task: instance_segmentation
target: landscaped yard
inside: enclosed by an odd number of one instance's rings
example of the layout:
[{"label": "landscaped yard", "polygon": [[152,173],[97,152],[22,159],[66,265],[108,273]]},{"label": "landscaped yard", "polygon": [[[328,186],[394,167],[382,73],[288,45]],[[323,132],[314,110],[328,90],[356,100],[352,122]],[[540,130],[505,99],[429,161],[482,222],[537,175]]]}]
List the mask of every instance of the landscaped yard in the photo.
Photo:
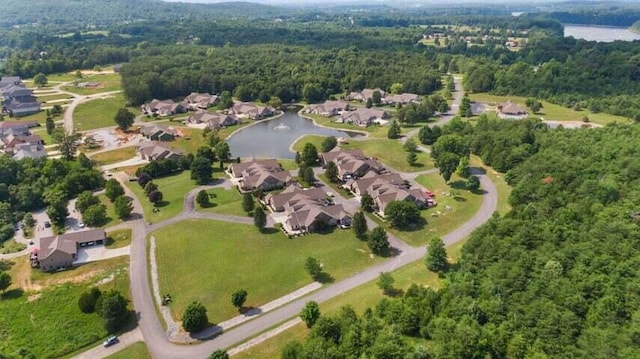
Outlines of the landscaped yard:
[{"label": "landscaped yard", "polygon": [[99,288],[103,290],[116,289],[129,299],[128,257],[122,257],[84,265],[72,270],[54,273],[43,273],[36,269],[31,270],[27,257],[22,257],[14,261],[10,271],[14,283],[0,301],[0,352],[10,354],[16,353],[20,350],[24,350],[38,358],[50,358],[59,357],[84,347],[95,345],[107,336],[102,321],[97,314],[83,314],[76,304],[81,293],[100,282]]},{"label": "landscaped yard", "polygon": [[202,220],[188,220],[162,229],[153,233],[157,241],[157,257],[161,292],[171,294],[175,302],[171,306],[175,318],[180,319],[185,306],[194,300],[200,301],[207,307],[210,321],[214,323],[233,317],[238,312],[230,303],[231,292],[244,287],[248,292],[247,306],[259,306],[313,282],[304,269],[305,258],[312,256],[323,263],[325,272],[338,281],[381,260],[377,258],[371,258],[366,243],[357,240],[351,231],[336,230],[330,234],[313,234],[288,240],[280,231],[272,231],[262,235],[254,226],[223,222]]},{"label": "landscaped yard", "polygon": [[162,204],[158,207],[159,211],[155,213],[153,211],[153,205],[148,199],[142,187],[136,182],[128,182],[128,186],[136,195],[140,201],[143,207],[145,220],[152,223],[156,223],[175,216],[182,212],[183,208],[184,198],[187,192],[197,187],[194,181],[190,179],[190,171],[184,171],[175,175],[154,179],[153,182],[158,185],[158,189],[163,195],[163,199]]},{"label": "landscaped yard", "polygon": [[107,198],[105,194],[101,194],[97,196],[100,200],[100,202],[106,206],[106,213],[108,218],[108,222],[104,224],[103,228],[104,227],[108,227],[123,222],[117,216],[115,212],[115,208],[113,203]]},{"label": "landscaped yard", "polygon": [[146,344],[143,342],[136,342],[130,346],[107,357],[107,359],[151,359],[152,357],[147,348]]},{"label": "landscaped yard", "polygon": [[125,247],[131,244],[132,234],[132,229],[121,229],[123,230],[118,230],[107,232],[107,240],[105,246],[110,249]]},{"label": "landscaped yard", "polygon": [[196,153],[198,148],[205,145],[205,139],[202,135],[204,130],[182,127],[180,129],[184,134],[184,136],[173,141],[167,143],[170,147],[175,149],[179,149],[187,153]]},{"label": "landscaped yard", "polygon": [[75,93],[82,95],[88,95],[105,92],[115,91],[121,89],[121,79],[120,74],[114,73],[104,73],[100,74],[90,75],[77,80],[79,82],[99,82],[100,86],[96,88],[80,88],[73,85],[62,87],[63,90]]},{"label": "landscaped yard", "polygon": [[197,205],[198,210],[209,212],[226,214],[244,217],[248,215],[242,208],[242,196],[236,188],[226,189],[218,188],[207,190],[210,195],[211,206],[207,208],[203,208]]},{"label": "landscaped yard", "polygon": [[106,165],[120,162],[126,160],[130,159],[135,156],[136,148],[132,146],[115,149],[110,151],[102,152],[94,154],[88,153],[89,157],[93,160],[97,162],[98,165]]},{"label": "landscaped yard", "polygon": [[[121,92],[117,94],[111,95],[104,99],[101,98],[89,101],[78,105],[75,110],[73,115],[74,119],[74,127],[80,131],[85,131],[105,127],[116,126],[114,119],[118,109],[125,107],[126,102]],[[139,114],[139,109],[129,108],[127,109],[137,115]]]},{"label": "landscaped yard", "polygon": [[[591,122],[604,125],[608,123],[616,122],[621,123],[630,123],[630,120],[624,117],[601,113],[593,113],[586,109],[578,111],[558,105],[550,103],[546,101],[540,101],[543,106],[537,114],[531,116],[537,117],[541,117],[546,120],[565,121],[581,121],[583,117],[588,116]],[[526,108],[525,104],[526,98],[517,96],[500,96],[490,95],[485,93],[470,94],[471,100],[494,104],[501,102],[505,102],[509,100],[520,105],[524,108]]]}]

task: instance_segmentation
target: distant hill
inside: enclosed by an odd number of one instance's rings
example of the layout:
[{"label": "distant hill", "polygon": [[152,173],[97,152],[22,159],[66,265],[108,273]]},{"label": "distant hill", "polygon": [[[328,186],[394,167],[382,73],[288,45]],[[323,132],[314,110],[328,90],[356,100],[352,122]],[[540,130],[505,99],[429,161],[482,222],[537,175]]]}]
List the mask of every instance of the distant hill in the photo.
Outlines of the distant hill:
[{"label": "distant hill", "polygon": [[640,33],[640,20],[637,20],[630,28],[630,30],[634,32]]},{"label": "distant hill", "polygon": [[54,0],[3,0],[0,13],[0,27],[9,27],[29,25],[56,25],[61,26],[70,25],[91,27],[108,25],[143,20],[165,20],[181,19],[185,20],[201,18],[231,18],[235,17],[250,18],[272,18],[289,14],[294,10],[275,6],[245,2],[230,2],[210,4],[199,4],[166,2],[158,0]]}]

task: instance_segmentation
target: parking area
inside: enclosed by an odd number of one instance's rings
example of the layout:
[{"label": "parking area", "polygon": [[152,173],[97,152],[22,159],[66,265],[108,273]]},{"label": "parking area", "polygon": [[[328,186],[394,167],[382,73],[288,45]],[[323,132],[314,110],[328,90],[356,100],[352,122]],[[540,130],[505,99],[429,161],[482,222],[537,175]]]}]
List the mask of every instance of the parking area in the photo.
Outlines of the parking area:
[{"label": "parking area", "polygon": [[86,263],[101,260],[122,256],[129,255],[130,253],[130,246],[114,249],[108,249],[103,245],[94,245],[94,246],[78,248],[76,261],[74,261],[74,265]]},{"label": "parking area", "polygon": [[104,129],[100,130],[89,131],[86,136],[91,136],[102,146],[101,149],[104,150],[111,149],[115,149],[120,147],[125,144],[130,143],[138,143],[144,141],[144,138],[139,134],[129,134],[125,136],[119,134],[113,129]]}]

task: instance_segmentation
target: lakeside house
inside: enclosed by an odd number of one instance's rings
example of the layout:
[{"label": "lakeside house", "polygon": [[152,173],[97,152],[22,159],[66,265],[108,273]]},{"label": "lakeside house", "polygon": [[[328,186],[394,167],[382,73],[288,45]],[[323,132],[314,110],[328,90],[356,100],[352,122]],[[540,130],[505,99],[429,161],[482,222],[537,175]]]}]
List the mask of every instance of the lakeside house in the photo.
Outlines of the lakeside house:
[{"label": "lakeside house", "polygon": [[351,124],[356,125],[362,127],[367,127],[377,121],[383,120],[389,118],[390,116],[387,112],[381,109],[375,108],[359,108],[354,111],[347,112],[343,112],[335,121],[339,123]]},{"label": "lakeside house", "polygon": [[186,121],[187,125],[188,124],[198,125],[203,124],[207,127],[214,130],[218,130],[222,128],[239,124],[242,121],[234,115],[230,114],[226,114],[218,112],[207,112],[202,110],[198,110],[198,111],[190,116]]},{"label": "lakeside house", "polygon": [[385,167],[377,159],[366,157],[360,149],[344,150],[337,147],[330,151],[320,154],[321,160],[324,168],[329,162],[333,162],[336,166],[339,179],[344,182],[354,178],[362,177],[363,176],[370,171],[379,174],[386,173]]},{"label": "lakeside house", "polygon": [[314,114],[320,115],[328,117],[332,117],[337,115],[344,111],[348,111],[352,109],[351,105],[346,101],[327,101],[320,104],[308,105],[304,112]]},{"label": "lakeside house", "polygon": [[233,106],[227,110],[227,113],[235,115],[242,118],[242,117],[257,120],[263,119],[275,115],[276,111],[273,107],[269,106],[262,106],[258,105],[253,102],[234,102]]},{"label": "lakeside house", "polygon": [[239,190],[244,193],[256,190],[269,191],[282,188],[292,183],[293,179],[289,172],[284,170],[275,159],[267,159],[265,160],[251,160],[247,162],[239,163],[235,163],[230,166],[228,171],[232,178],[237,182]]},{"label": "lakeside house", "polygon": [[169,147],[164,143],[160,142],[146,142],[137,146],[136,153],[140,159],[149,161],[160,160],[164,160],[168,159],[177,160],[183,157],[184,155],[181,151],[173,149]]},{"label": "lakeside house", "polygon": [[104,229],[96,228],[82,231],[40,238],[36,246],[31,252],[30,257],[31,267],[38,267],[44,271],[52,271],[70,268],[77,259],[77,255],[80,248],[98,245],[104,245],[106,240],[106,234]]}]

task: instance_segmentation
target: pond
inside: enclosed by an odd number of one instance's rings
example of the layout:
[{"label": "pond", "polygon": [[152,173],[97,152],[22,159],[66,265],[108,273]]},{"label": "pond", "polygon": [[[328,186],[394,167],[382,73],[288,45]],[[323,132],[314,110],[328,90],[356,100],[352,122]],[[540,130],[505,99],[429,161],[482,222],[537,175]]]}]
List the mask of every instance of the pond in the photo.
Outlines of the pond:
[{"label": "pond", "polygon": [[262,120],[250,126],[244,128],[234,133],[227,141],[230,147],[231,152],[234,157],[279,158],[294,159],[296,154],[290,151],[290,146],[300,137],[304,135],[317,135],[341,137],[351,137],[362,136],[361,133],[332,129],[318,126],[311,120],[301,117],[297,113],[287,111],[280,118]]},{"label": "pond", "polygon": [[640,33],[631,32],[628,28],[616,27],[603,27],[595,26],[573,25],[564,25],[564,36],[569,37],[571,36],[577,39],[582,39],[590,41],[607,42],[612,42],[618,40],[627,41],[640,40]]}]

